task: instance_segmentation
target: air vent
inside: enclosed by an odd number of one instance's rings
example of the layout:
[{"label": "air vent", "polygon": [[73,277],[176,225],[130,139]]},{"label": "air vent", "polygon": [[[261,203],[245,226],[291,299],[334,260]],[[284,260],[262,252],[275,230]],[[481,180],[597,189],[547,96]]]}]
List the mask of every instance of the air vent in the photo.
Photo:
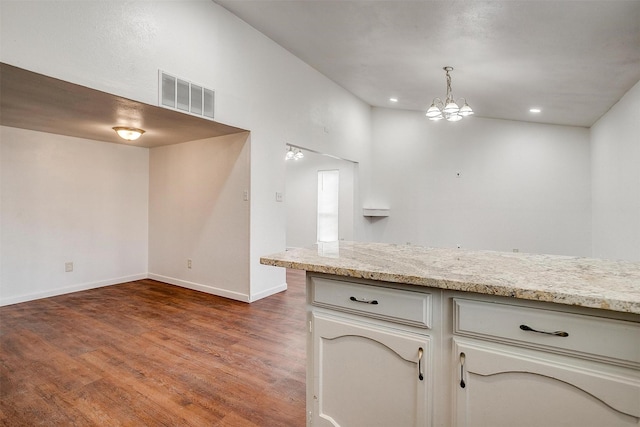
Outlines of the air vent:
[{"label": "air vent", "polygon": [[214,118],[214,110],[215,92],[202,86],[168,74],[159,70],[159,102],[160,106],[212,119]]}]

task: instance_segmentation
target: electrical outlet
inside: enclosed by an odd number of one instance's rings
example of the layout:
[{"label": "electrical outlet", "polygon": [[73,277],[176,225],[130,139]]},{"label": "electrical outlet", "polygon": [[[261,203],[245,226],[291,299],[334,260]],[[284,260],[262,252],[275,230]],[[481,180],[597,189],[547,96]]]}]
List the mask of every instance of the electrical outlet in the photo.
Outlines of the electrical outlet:
[{"label": "electrical outlet", "polygon": [[276,192],[276,202],[283,202],[284,199],[283,194],[282,192]]},{"label": "electrical outlet", "polygon": [[249,194],[248,190],[244,190],[243,193],[243,201],[248,201],[249,199]]},{"label": "electrical outlet", "polygon": [[518,253],[519,251],[519,249],[513,249],[514,254],[515,253]]},{"label": "electrical outlet", "polygon": [[65,265],[65,272],[73,272],[73,262],[66,262]]},{"label": "electrical outlet", "polygon": [[190,269],[192,268],[192,261],[193,260],[189,259],[187,261],[187,268]]},{"label": "electrical outlet", "polygon": [[462,246],[461,244],[457,244],[456,246],[459,250]]}]

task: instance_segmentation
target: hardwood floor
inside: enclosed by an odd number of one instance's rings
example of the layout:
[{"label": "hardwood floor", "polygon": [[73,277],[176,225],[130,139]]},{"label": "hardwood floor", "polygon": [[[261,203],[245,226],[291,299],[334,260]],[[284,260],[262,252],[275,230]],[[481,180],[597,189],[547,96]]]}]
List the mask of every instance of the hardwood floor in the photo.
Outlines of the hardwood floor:
[{"label": "hardwood floor", "polygon": [[13,305],[0,308],[0,426],[305,426],[305,326],[304,272],[290,270],[286,273],[289,290],[251,304],[242,303],[150,280],[144,280]]}]

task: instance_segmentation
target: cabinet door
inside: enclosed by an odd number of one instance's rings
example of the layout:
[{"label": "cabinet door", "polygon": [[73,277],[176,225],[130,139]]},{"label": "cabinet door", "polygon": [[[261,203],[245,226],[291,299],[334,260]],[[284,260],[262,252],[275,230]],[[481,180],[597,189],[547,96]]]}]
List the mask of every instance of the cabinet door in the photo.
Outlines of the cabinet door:
[{"label": "cabinet door", "polygon": [[368,427],[409,427],[430,425],[429,401],[431,357],[428,336],[405,332],[372,324],[358,322],[328,315],[313,313],[312,357],[313,373],[312,384],[313,402],[311,418],[313,426]]},{"label": "cabinet door", "polygon": [[640,379],[637,371],[627,368],[616,368],[601,363],[584,361],[574,358],[490,343],[454,339],[454,354],[457,358],[454,373],[456,387],[455,404],[456,427],[513,427],[542,426],[592,427],[640,426]]}]

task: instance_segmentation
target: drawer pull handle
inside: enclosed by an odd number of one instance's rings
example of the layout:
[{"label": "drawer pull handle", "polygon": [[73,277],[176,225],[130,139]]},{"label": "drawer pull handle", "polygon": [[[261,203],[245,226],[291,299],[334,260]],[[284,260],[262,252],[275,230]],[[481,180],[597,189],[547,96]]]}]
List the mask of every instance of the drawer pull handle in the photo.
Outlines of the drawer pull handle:
[{"label": "drawer pull handle", "polygon": [[464,352],[460,353],[460,382],[459,384],[461,388],[465,388],[466,384],[464,380],[464,367],[466,356]]},{"label": "drawer pull handle", "polygon": [[419,374],[419,379],[421,382],[424,378],[422,368],[422,364],[421,364],[423,356],[423,350],[420,346],[418,353],[419,358],[418,362]]},{"label": "drawer pull handle", "polygon": [[378,301],[377,300],[373,300],[359,299],[353,296],[351,296],[350,299],[351,301],[368,304],[377,305],[378,303]]},{"label": "drawer pull handle", "polygon": [[537,330],[530,327],[526,325],[522,324],[521,326],[520,324],[520,329],[524,331],[528,331],[533,332],[549,335],[563,337],[568,337],[569,335],[567,332],[561,331],[550,332]]}]

